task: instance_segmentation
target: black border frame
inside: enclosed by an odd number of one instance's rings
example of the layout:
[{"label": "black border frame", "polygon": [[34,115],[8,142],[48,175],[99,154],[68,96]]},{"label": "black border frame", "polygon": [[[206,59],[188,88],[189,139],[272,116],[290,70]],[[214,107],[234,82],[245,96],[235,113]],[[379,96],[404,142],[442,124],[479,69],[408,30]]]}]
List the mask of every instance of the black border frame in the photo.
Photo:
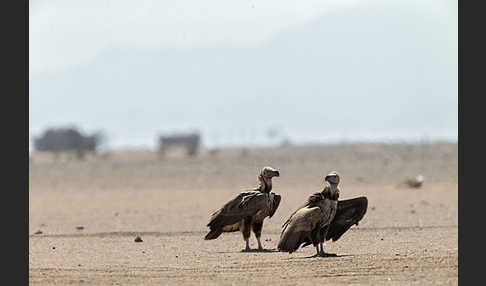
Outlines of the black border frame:
[{"label": "black border frame", "polygon": [[0,10],[3,14],[0,19],[3,32],[2,43],[3,75],[2,85],[3,101],[2,123],[4,132],[9,135],[2,142],[2,149],[5,156],[2,164],[4,168],[2,179],[8,184],[2,184],[3,197],[2,201],[6,204],[1,209],[4,224],[2,228],[2,256],[5,267],[2,272],[2,284],[19,285],[28,285],[29,281],[29,178],[28,128],[28,105],[29,77],[28,73],[29,59],[28,43],[29,13],[29,4],[28,0],[18,1],[4,1]]},{"label": "black border frame", "polygon": [[484,33],[479,21],[484,18],[484,10],[478,7],[474,7],[470,4],[479,2],[458,1],[458,149],[458,261],[458,272],[459,284],[468,285],[479,285],[482,278],[479,274],[483,271],[480,254],[484,246],[484,241],[480,224],[480,219],[484,217],[484,193],[481,180],[484,175],[483,168],[475,166],[472,158],[479,159],[481,147],[485,146],[486,141],[480,136],[483,130],[481,119],[477,117],[482,115],[483,107],[479,102],[475,103],[472,99],[484,95],[484,85],[480,85],[481,81],[485,48],[482,42]]},{"label": "black border frame", "polygon": [[[4,221],[3,241],[7,256],[4,260],[7,264],[2,282],[14,281],[16,285],[29,283],[29,226],[29,170],[28,137],[29,127],[28,123],[29,59],[28,47],[29,17],[29,1],[18,1],[3,2],[1,19],[4,29],[3,48],[4,62],[4,78],[3,83],[7,85],[4,95],[4,106],[7,110],[2,113],[4,129],[16,140],[2,140],[3,148],[7,161],[3,162],[5,178],[9,186],[4,186],[4,201],[8,207],[2,209]],[[482,246],[481,230],[473,229],[482,217],[483,201],[477,196],[483,194],[480,181],[473,178],[482,178],[482,168],[474,168],[471,157],[478,157],[478,151],[484,141],[479,136],[472,138],[473,133],[482,133],[481,119],[475,118],[480,113],[482,105],[470,102],[474,95],[482,96],[481,82],[482,70],[482,55],[486,49],[478,42],[484,38],[479,20],[483,18],[483,9],[474,9],[470,4],[474,2],[458,1],[458,81],[458,118],[459,128],[458,132],[459,164],[458,174],[459,234],[459,284],[474,285],[482,264],[475,261]],[[468,3],[469,10],[465,10],[464,3]],[[11,3],[13,7],[4,7]],[[11,247],[12,242],[16,247]]]}]

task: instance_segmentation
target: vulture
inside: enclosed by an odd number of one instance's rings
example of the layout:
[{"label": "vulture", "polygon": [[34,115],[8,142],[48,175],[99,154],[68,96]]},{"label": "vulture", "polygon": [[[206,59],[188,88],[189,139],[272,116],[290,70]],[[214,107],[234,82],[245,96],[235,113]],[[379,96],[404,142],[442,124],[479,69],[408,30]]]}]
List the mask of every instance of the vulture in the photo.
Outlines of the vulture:
[{"label": "vulture", "polygon": [[246,244],[245,251],[250,251],[249,242],[250,232],[252,229],[257,239],[259,251],[263,249],[260,239],[263,226],[263,220],[267,217],[272,217],[280,204],[281,196],[272,192],[272,177],[279,177],[279,171],[271,167],[264,167],[258,176],[259,186],[254,189],[242,192],[233,199],[228,202],[222,207],[211,215],[209,223],[207,225],[210,229],[209,233],[205,236],[205,240],[210,240],[218,238],[224,232],[228,232],[241,231]]},{"label": "vulture", "polygon": [[312,244],[316,249],[316,256],[324,257],[329,256],[336,256],[336,254],[326,253],[323,248],[323,243],[327,240],[337,241],[352,225],[358,225],[359,221],[363,218],[367,210],[368,200],[364,196],[352,199],[344,200],[338,200],[339,196],[339,190],[338,186],[340,178],[337,172],[333,171],[328,174],[325,178],[325,186],[322,192],[316,193],[312,195],[307,199],[306,203],[296,210],[284,224],[278,245],[278,250],[291,253],[295,251],[302,245],[302,247]]}]

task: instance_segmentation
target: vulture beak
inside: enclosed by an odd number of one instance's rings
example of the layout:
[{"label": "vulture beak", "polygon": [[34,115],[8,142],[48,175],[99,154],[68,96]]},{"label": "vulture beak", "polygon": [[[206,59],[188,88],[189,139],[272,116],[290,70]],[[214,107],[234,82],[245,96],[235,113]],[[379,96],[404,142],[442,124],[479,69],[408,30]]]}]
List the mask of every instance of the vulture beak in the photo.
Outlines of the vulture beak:
[{"label": "vulture beak", "polygon": [[274,170],[274,175],[275,177],[279,177],[280,175],[279,171],[277,169],[275,172]]}]

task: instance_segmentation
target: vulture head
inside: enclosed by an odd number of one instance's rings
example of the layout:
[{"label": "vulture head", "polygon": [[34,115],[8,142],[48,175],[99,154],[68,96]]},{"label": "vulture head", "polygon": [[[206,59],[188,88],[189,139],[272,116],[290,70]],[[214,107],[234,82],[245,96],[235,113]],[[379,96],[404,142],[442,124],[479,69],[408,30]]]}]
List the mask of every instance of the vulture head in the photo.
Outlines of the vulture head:
[{"label": "vulture head", "polygon": [[339,174],[335,171],[332,171],[326,175],[325,180],[326,181],[332,184],[339,184],[340,180]]},{"label": "vulture head", "polygon": [[279,171],[271,167],[263,167],[258,177],[258,179],[260,182],[260,190],[266,192],[270,192],[272,187],[272,183],[271,179],[274,177],[279,177]]},{"label": "vulture head", "polygon": [[279,175],[279,171],[271,167],[268,166],[261,169],[260,176],[264,178],[267,178],[271,179],[273,177],[278,177]]}]

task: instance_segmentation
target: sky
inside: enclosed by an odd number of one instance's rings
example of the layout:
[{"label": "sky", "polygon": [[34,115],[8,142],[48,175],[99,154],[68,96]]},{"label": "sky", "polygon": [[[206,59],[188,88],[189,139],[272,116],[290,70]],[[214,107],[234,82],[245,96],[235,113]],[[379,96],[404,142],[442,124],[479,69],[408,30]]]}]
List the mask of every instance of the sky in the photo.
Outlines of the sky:
[{"label": "sky", "polygon": [[313,143],[350,140],[402,140],[433,139],[457,141],[458,36],[457,19],[457,1],[384,1],[380,0],[362,1],[273,1],[198,1],[190,0],[162,1],[84,0],[41,1],[29,0],[29,141],[49,127],[73,125],[88,133],[100,130],[106,134],[108,148],[153,148],[160,133],[201,131],[204,146],[255,145],[274,144],[286,138],[296,143]]}]

